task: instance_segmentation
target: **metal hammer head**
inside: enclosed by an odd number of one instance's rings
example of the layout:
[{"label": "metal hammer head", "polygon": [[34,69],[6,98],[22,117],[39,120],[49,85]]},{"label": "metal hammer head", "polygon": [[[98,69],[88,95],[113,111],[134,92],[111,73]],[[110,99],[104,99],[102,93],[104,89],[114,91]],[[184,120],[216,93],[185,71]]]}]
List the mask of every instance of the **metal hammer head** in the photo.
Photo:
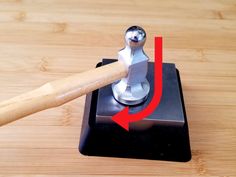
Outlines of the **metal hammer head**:
[{"label": "metal hammer head", "polygon": [[119,81],[112,84],[112,89],[114,98],[119,102],[123,104],[130,105],[135,105],[141,103],[146,100],[150,89],[150,86],[146,78],[148,63],[148,59],[147,55],[143,52],[143,47],[146,40],[146,33],[141,27],[137,26],[133,26],[128,28],[126,32],[125,37],[126,44],[125,48],[118,52],[118,60],[124,62],[128,69],[128,73],[127,77],[122,79]]}]

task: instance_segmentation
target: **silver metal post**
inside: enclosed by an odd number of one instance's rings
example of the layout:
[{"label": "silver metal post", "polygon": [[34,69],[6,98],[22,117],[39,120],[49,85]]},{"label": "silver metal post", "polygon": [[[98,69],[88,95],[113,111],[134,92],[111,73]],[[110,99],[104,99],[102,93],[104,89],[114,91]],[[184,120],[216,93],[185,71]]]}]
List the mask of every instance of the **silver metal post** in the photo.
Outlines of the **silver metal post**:
[{"label": "silver metal post", "polygon": [[126,44],[125,48],[118,52],[118,60],[124,62],[128,68],[128,73],[127,77],[122,79],[119,81],[112,84],[112,89],[114,98],[119,102],[126,105],[134,105],[139,104],[146,100],[150,89],[150,86],[146,78],[147,71],[148,67],[148,56],[144,53],[143,49],[146,39],[146,34],[144,30],[140,27],[136,26],[131,26],[133,27],[128,28],[125,35],[125,40]]}]

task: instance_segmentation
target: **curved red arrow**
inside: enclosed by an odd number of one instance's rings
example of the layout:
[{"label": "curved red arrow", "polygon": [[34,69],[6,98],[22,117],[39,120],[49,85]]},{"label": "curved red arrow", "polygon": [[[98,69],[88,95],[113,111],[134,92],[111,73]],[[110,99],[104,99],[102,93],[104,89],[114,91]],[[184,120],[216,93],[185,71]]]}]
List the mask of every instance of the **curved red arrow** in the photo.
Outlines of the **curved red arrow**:
[{"label": "curved red arrow", "polygon": [[162,37],[155,37],[155,56],[154,75],[155,80],[154,81],[154,94],[152,99],[150,103],[145,109],[138,113],[134,114],[129,114],[129,107],[126,107],[121,111],[112,117],[112,120],[128,131],[129,131],[129,123],[131,122],[135,122],[143,119],[152,113],[156,108],[159,104],[161,98],[162,92]]}]

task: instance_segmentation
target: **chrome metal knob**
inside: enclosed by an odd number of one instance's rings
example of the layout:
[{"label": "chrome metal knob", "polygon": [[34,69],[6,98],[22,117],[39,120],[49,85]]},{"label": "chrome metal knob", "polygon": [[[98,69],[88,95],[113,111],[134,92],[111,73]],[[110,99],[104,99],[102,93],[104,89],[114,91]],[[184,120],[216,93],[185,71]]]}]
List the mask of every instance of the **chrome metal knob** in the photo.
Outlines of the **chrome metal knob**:
[{"label": "chrome metal knob", "polygon": [[125,34],[125,40],[126,44],[125,48],[118,52],[118,60],[123,61],[128,68],[128,73],[127,77],[120,80],[112,84],[112,89],[114,98],[119,102],[126,105],[134,105],[139,104],[146,100],[147,97],[150,90],[150,86],[146,78],[148,67],[148,61],[149,59],[142,49],[144,45],[146,40],[146,33],[141,27],[137,26],[133,26],[128,28]]}]

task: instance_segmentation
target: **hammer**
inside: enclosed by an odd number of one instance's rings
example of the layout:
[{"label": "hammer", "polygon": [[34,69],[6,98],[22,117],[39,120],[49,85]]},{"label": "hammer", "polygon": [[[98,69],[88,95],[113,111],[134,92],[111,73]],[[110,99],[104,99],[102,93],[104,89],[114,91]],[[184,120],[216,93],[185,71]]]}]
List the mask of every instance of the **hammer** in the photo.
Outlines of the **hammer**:
[{"label": "hammer", "polygon": [[81,73],[76,74],[65,78],[47,83],[40,87],[30,92],[18,96],[0,103],[0,126],[4,125],[34,113],[50,108],[56,107],[64,104],[72,100],[109,84],[113,83],[112,86],[113,96],[119,103],[127,105],[134,105],[139,104],[146,100],[150,89],[150,86],[146,78],[148,62],[148,58],[142,49],[146,40],[146,33],[140,26],[133,26],[128,28],[125,34],[126,47],[118,52],[118,61],[104,66],[100,67]]}]

